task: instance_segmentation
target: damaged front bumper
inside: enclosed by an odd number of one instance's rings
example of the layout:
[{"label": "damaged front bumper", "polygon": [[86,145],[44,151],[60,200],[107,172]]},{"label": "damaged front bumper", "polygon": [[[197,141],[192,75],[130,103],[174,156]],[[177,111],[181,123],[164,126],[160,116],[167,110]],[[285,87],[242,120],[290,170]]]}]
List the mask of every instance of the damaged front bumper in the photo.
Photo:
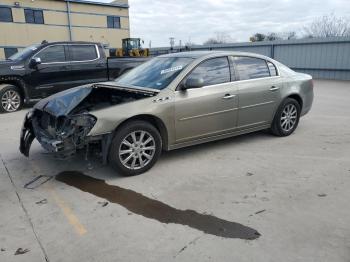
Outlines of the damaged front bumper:
[{"label": "damaged front bumper", "polygon": [[20,152],[28,158],[31,145],[35,137],[44,149],[60,158],[66,158],[75,154],[78,149],[82,149],[89,143],[90,139],[87,135],[96,123],[96,118],[89,114],[82,114],[70,116],[65,116],[55,117],[46,112],[38,110],[32,110],[26,114],[21,132],[20,143]]},{"label": "damaged front bumper", "polygon": [[89,113],[109,107],[142,99],[156,95],[160,90],[147,89],[142,89],[131,87],[121,87],[112,82],[105,83],[93,84],[72,88],[55,94],[39,101],[28,113],[25,117],[21,132],[20,143],[20,152],[28,157],[32,141],[36,138],[43,148],[61,158],[66,158],[76,153],[77,149],[82,149],[92,143],[100,142],[103,159],[104,164],[107,162],[107,155],[115,127],[105,128],[96,136],[88,135],[97,122],[97,118]]},{"label": "damaged front bumper", "polygon": [[23,125],[21,130],[20,137],[20,146],[19,148],[21,153],[27,157],[29,156],[29,151],[32,143],[35,137],[32,124],[32,110],[26,114]]}]

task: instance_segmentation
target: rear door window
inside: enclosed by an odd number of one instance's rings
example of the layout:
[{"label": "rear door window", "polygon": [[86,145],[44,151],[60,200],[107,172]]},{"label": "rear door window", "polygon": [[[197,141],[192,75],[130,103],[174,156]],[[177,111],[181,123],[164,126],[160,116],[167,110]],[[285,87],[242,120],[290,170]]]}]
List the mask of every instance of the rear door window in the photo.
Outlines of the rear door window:
[{"label": "rear door window", "polygon": [[35,59],[37,57],[40,58],[42,63],[49,63],[66,62],[66,58],[64,45],[56,45],[54,46],[50,46],[44,49],[34,56]]},{"label": "rear door window", "polygon": [[239,56],[233,58],[236,66],[236,69],[239,75],[240,80],[245,80],[261,78],[268,77],[270,76],[270,72],[266,62],[264,59],[255,58],[251,57],[237,57]]},{"label": "rear door window", "polygon": [[202,78],[204,81],[204,86],[213,85],[230,82],[230,71],[228,59],[227,57],[222,57],[218,58],[215,58],[207,60],[198,65],[190,74],[187,78]]},{"label": "rear door window", "polygon": [[70,61],[89,61],[94,60],[98,58],[98,56],[95,45],[69,45],[70,55]]}]

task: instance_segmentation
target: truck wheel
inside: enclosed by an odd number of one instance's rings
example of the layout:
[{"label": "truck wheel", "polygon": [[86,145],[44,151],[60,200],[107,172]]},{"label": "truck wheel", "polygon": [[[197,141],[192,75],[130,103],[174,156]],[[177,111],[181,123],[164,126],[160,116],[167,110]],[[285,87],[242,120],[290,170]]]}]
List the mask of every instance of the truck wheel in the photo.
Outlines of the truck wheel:
[{"label": "truck wheel", "polygon": [[15,112],[21,108],[23,103],[23,99],[19,91],[19,88],[15,86],[11,85],[5,85],[0,91],[0,102],[1,100],[0,108],[0,112],[5,113]]},{"label": "truck wheel", "polygon": [[152,125],[144,121],[134,121],[126,124],[118,130],[112,142],[109,154],[109,162],[122,176],[131,176],[143,173],[150,169],[156,162],[160,155],[162,150],[162,142],[161,137],[157,129]]},{"label": "truck wheel", "polygon": [[294,99],[290,98],[287,98],[282,102],[277,111],[272,124],[271,127],[271,131],[274,135],[282,137],[283,136],[288,136],[294,132],[298,125],[300,117],[300,111],[301,111],[299,103]]}]

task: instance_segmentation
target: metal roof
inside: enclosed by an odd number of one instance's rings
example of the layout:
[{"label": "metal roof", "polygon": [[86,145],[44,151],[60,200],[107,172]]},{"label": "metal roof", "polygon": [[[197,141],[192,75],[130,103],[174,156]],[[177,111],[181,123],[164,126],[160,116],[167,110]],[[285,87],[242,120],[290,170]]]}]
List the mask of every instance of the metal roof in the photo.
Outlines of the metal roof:
[{"label": "metal roof", "polygon": [[67,2],[83,4],[95,5],[102,6],[114,7],[125,8],[129,8],[129,5],[127,4],[117,2],[119,1],[115,1],[108,3],[100,2],[96,1],[80,0],[62,0],[66,2]]},{"label": "metal roof", "polygon": [[171,53],[158,56],[161,57],[181,57],[197,59],[198,58],[204,58],[220,56],[228,56],[232,55],[243,56],[249,56],[266,59],[267,60],[272,60],[272,59],[266,56],[254,53],[249,52],[233,51],[221,51],[214,50],[210,51],[191,51],[183,52]]}]

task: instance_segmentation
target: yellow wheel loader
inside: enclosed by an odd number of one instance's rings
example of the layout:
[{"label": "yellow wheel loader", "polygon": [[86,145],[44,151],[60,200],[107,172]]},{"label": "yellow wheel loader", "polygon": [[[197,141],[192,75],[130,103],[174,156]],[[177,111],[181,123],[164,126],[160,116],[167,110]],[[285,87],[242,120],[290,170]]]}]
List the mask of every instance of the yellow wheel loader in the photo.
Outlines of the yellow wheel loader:
[{"label": "yellow wheel loader", "polygon": [[115,54],[111,54],[120,57],[148,57],[149,55],[149,49],[147,48],[142,48],[141,43],[141,39],[139,38],[127,38],[122,40],[122,48],[119,48],[115,50]]}]

